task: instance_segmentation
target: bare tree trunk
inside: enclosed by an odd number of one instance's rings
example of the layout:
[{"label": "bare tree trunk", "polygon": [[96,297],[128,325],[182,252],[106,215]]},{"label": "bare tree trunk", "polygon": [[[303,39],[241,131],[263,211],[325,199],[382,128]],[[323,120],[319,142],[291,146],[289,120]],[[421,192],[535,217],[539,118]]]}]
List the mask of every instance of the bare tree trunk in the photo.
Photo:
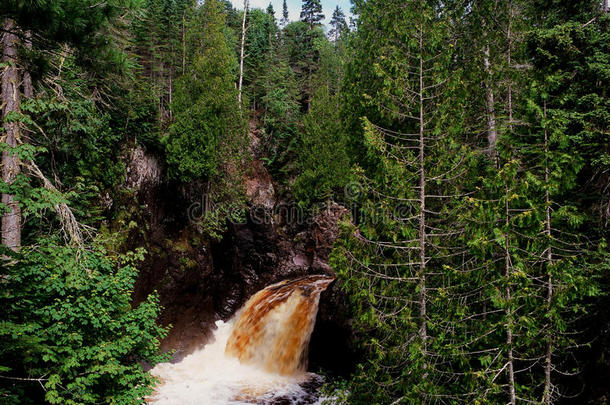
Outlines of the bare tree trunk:
[{"label": "bare tree trunk", "polygon": [[484,49],[484,66],[487,76],[487,80],[485,81],[486,95],[487,130],[488,142],[488,149],[490,154],[495,156],[497,137],[498,137],[494,103],[495,105],[494,94],[492,84],[492,72],[490,60],[490,48],[488,43]]},{"label": "bare tree trunk", "polygon": [[239,108],[242,109],[242,88],[244,68],[244,50],[245,46],[246,26],[246,21],[248,9],[248,5],[249,1],[248,0],[244,0],[244,12],[242,22],[242,33],[241,37],[240,58],[240,68],[238,90],[238,96]]},{"label": "bare tree trunk", "polygon": [[[509,239],[508,234],[505,237],[505,275],[507,280],[506,295],[509,307],[508,314],[507,340],[508,354],[508,371],[510,402],[511,405],[516,405],[516,400],[514,366],[513,341],[512,326],[512,310],[510,309],[511,291],[510,283],[511,267],[509,247]],[[493,152],[495,155],[495,145],[497,138],[497,130],[495,127],[495,118],[493,90],[491,87],[491,82],[492,76],[489,64],[489,45],[487,45],[485,56],[486,66],[489,82],[487,90],[487,102],[489,137],[490,150],[492,146],[491,138],[494,137],[493,144]],[[512,89],[509,77],[507,100],[508,117],[509,127],[512,127],[513,120],[512,101]],[[509,23],[507,31],[508,47],[507,58],[509,69],[511,64],[511,49],[512,45],[511,32],[511,22],[509,17]],[[507,229],[509,224],[509,214],[508,187],[506,193],[505,212]]]},{"label": "bare tree trunk", "polygon": [[[308,65],[308,73],[307,96],[307,101],[306,99],[307,107],[307,112],[310,112],[311,108],[312,94],[312,81],[313,67],[314,57],[315,53],[311,53],[311,59]],[[313,19],[310,18],[309,25],[308,40],[310,49],[313,49],[313,30],[314,26]]]},{"label": "bare tree trunk", "polygon": [[[546,216],[545,221],[545,233],[548,239],[549,243],[546,253],[547,277],[547,295],[546,299],[549,310],[553,297],[553,279],[549,268],[553,263],[553,252],[551,242],[551,214],[549,188],[549,171],[548,158],[549,146],[548,131],[545,125],[544,134],[545,166],[545,212]],[[553,348],[552,339],[552,332],[549,326],[546,333],[547,343],[545,358],[545,379],[543,397],[543,403],[546,405],[551,405],[552,390],[551,377]],[[543,110],[543,117],[546,121],[547,111],[546,101],[544,101]]]},{"label": "bare tree trunk", "polygon": [[173,119],[172,105],[173,97],[173,66],[170,65],[169,74],[169,79],[168,100],[168,113],[170,120]]},{"label": "bare tree trunk", "polygon": [[[512,16],[512,2],[509,2],[509,18],[507,30],[507,40],[508,44],[507,55],[507,65],[510,72],[512,62]],[[509,125],[512,129],[513,119],[512,93],[512,78],[509,76],[507,86],[507,95],[508,115],[508,119]]]},{"label": "bare tree trunk", "polygon": [[[8,64],[2,76],[2,100],[3,108],[2,112],[4,133],[4,143],[10,148],[16,147],[20,141],[20,130],[19,123],[9,117],[10,114],[17,114],[21,113],[20,104],[20,74],[16,64],[19,39],[16,34],[17,29],[16,25],[12,19],[5,18],[3,22],[3,62]],[[2,217],[2,244],[15,251],[19,249],[21,241],[21,215],[19,202],[15,200],[13,195],[2,194],[2,203],[9,209]],[[13,183],[20,172],[20,164],[18,156],[9,149],[2,152],[2,180],[9,185]]]},{"label": "bare tree trunk", "polygon": [[[513,337],[513,317],[512,310],[510,306],[511,296],[510,278],[511,274],[511,263],[509,245],[509,236],[507,232],[505,235],[505,267],[506,289],[505,293],[508,307],[507,314],[506,344],[508,349],[507,360],[507,368],[509,391],[510,400],[509,405],[516,405],[515,377],[514,370]],[[507,185],[505,192],[505,224],[508,230],[510,222],[509,216],[510,214],[508,198],[509,198],[509,191]]]},{"label": "bare tree trunk", "polygon": [[[426,269],[426,218],[425,214],[426,204],[426,175],[424,161],[425,163],[425,143],[424,132],[425,128],[424,113],[424,82],[423,51],[423,28],[420,24],[419,31],[419,200],[420,207],[419,220],[419,243],[420,263],[419,267],[420,301],[420,330],[419,330],[424,356],[426,356],[427,346],[427,314]],[[425,393],[422,399],[422,404],[426,405],[426,398]],[[427,364],[424,364],[424,370],[427,369]],[[427,370],[424,374],[424,380],[427,375]]]},{"label": "bare tree trunk", "polygon": [[186,11],[183,11],[182,28],[182,72],[183,76],[185,74],[186,56],[186,40],[185,36],[186,32],[185,23],[185,15]]},{"label": "bare tree trunk", "polygon": [[[34,93],[31,75],[28,69],[25,69],[23,75],[23,94],[25,98],[32,98]],[[27,50],[32,50],[32,32],[29,30],[25,32],[25,41],[24,45]]]}]

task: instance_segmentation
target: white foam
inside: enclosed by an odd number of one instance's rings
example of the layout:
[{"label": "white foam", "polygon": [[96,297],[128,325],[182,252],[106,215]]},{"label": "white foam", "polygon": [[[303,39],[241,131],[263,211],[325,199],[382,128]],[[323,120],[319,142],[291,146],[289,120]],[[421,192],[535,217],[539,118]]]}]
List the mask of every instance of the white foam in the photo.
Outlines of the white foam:
[{"label": "white foam", "polygon": [[298,399],[307,396],[300,384],[311,378],[313,374],[305,373],[288,376],[272,374],[254,366],[242,364],[236,359],[225,355],[225,347],[232,330],[232,322],[216,322],[217,329],[214,334],[214,341],[186,357],[177,364],[161,363],[152,369],[151,373],[160,379],[161,383],[156,389],[156,393],[147,401],[161,405],[230,405],[264,403],[278,397],[293,397],[296,403]]}]

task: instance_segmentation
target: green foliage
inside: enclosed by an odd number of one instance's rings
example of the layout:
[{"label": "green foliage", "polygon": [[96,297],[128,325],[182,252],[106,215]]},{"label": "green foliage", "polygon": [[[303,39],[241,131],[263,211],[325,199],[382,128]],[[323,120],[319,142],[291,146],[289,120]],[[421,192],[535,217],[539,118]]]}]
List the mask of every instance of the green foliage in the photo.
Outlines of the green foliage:
[{"label": "green foliage", "polygon": [[347,138],[344,131],[340,114],[342,98],[338,93],[342,75],[342,48],[333,47],[326,39],[319,38],[316,42],[316,47],[320,55],[320,67],[313,80],[315,87],[310,112],[303,117],[303,134],[297,149],[297,177],[293,186],[294,196],[304,205],[323,200],[340,193],[348,182],[350,163],[347,148]]},{"label": "green foliage", "polygon": [[322,11],[322,6],[320,0],[303,0],[301,12],[300,17],[302,21],[309,25],[310,29],[315,25],[319,25],[321,20],[325,17]]},{"label": "green foliage", "polygon": [[264,113],[262,121],[267,137],[266,142],[268,150],[267,154],[268,164],[272,172],[280,174],[293,159],[294,149],[298,140],[297,131],[297,125],[300,117],[297,85],[293,71],[281,58],[272,59],[270,54],[263,79],[263,89],[264,95],[261,100]]},{"label": "green foliage", "polygon": [[153,363],[163,359],[156,354],[160,339],[166,332],[154,323],[160,309],[157,297],[152,296],[135,308],[130,307],[130,296],[137,272],[133,265],[143,255],[141,251],[121,257],[115,262],[108,259],[105,252],[98,248],[85,251],[63,246],[53,241],[42,239],[36,247],[24,247],[17,256],[5,259],[2,267],[3,291],[1,298],[3,311],[0,319],[0,363],[3,377],[0,381],[2,395],[8,403],[40,403],[43,397],[46,402],[56,404],[86,404],[98,402],[117,404],[129,404],[141,402],[151,391],[152,377],[143,370],[140,361]]},{"label": "green foliage", "polygon": [[91,185],[97,185],[102,188],[115,186],[123,181],[124,167],[119,158],[120,150],[117,146],[123,138],[121,131],[117,129],[109,112],[91,96],[83,96],[90,93],[89,87],[94,81],[69,57],[63,63],[61,78],[56,79],[56,89],[48,88],[41,91],[35,99],[28,100],[23,103],[23,111],[29,114],[36,125],[33,129],[49,157],[49,164],[54,164],[53,168],[64,181],[73,183],[77,177],[82,178]]},{"label": "green foliage", "polygon": [[130,25],[134,46],[137,52],[136,57],[144,69],[144,74],[147,79],[147,96],[156,99],[153,103],[161,113],[161,119],[168,120],[167,113],[171,99],[173,82],[183,71],[188,56],[189,60],[193,56],[191,51],[187,56],[187,30],[192,20],[193,8],[194,3],[190,0],[144,0],[140,12]]},{"label": "green foliage", "polygon": [[220,149],[234,150],[238,146],[235,141],[243,132],[242,118],[237,104],[237,93],[234,85],[236,64],[235,56],[228,45],[225,33],[225,17],[217,0],[210,0],[203,5],[202,17],[203,29],[200,39],[202,45],[187,72],[176,84],[175,97],[172,106],[175,113],[175,121],[170,128],[169,133],[165,139],[166,153],[170,176],[185,182],[194,179],[215,175],[218,171]]},{"label": "green foliage", "polygon": [[337,42],[349,29],[345,17],[344,13],[339,6],[336,6],[332,16],[329,25],[333,28],[329,32],[329,37],[333,39],[334,42]]},{"label": "green foliage", "polygon": [[338,96],[331,96],[325,89],[321,89],[314,94],[311,110],[303,119],[304,127],[303,140],[298,149],[297,171],[299,174],[293,186],[294,195],[301,203],[308,205],[312,202],[327,199],[337,192],[341,191],[348,182],[349,168],[349,160],[346,150],[345,139],[339,116]]},{"label": "green foliage", "polygon": [[[354,225],[346,224],[331,259],[350,297],[358,339],[367,356],[350,382],[350,400],[356,403],[434,403],[446,398],[449,403],[511,403],[510,386],[521,401],[555,403],[559,372],[574,369],[570,349],[578,343],[575,323],[586,311],[585,302],[600,293],[598,283],[605,259],[596,253],[597,242],[589,243],[586,236],[597,232],[586,212],[592,209],[579,196],[579,187],[588,186],[589,165],[597,161],[588,148],[590,139],[602,155],[599,128],[607,127],[603,62],[605,53],[600,28],[574,24],[533,34],[527,51],[523,43],[513,42],[513,60],[544,60],[536,72],[519,72],[505,61],[505,31],[480,32],[481,19],[505,28],[507,18],[525,9],[485,9],[493,3],[478,3],[467,16],[459,17],[460,7],[433,10],[429,3],[358,1],[359,27],[348,46],[351,55],[344,79],[343,116],[346,120],[346,133],[352,135],[351,159],[360,163],[348,185],[357,208]],[[475,148],[482,143],[479,130],[487,130],[480,114],[490,114],[484,90],[490,90],[503,101],[494,106],[499,136],[497,148],[484,154]],[[482,63],[461,67],[466,61],[483,60],[485,44],[490,45],[491,79],[481,68]],[[415,140],[419,127],[410,123],[424,113],[424,142]],[[459,32],[464,22],[474,24],[469,36],[449,37],[452,28]],[[427,72],[418,84],[418,60],[421,56]],[[419,90],[430,91],[422,99],[423,109],[418,109]],[[421,204],[422,172],[425,186],[425,211]],[[511,104],[506,101],[507,82],[512,85]],[[589,55],[587,67],[582,66],[580,51]],[[589,31],[590,49],[579,30]],[[524,30],[523,22],[512,25],[514,31]],[[595,102],[585,105],[575,93]],[[583,83],[589,75],[597,85]],[[582,80],[572,81],[575,76],[586,72]],[[550,379],[544,372],[549,359]],[[422,232],[425,264],[422,269]],[[417,50],[419,37],[425,45]]]},{"label": "green foliage", "polygon": [[247,28],[245,42],[245,56],[244,65],[244,84],[250,99],[256,104],[265,93],[266,76],[265,73],[268,69],[273,69],[273,59],[275,56],[275,48],[277,44],[276,38],[278,29],[275,22],[275,18],[270,14],[259,9],[253,9],[249,11],[247,18]]},{"label": "green foliage", "polygon": [[[46,58],[45,51],[55,51],[59,44],[68,44],[73,48],[76,59],[82,66],[86,66],[90,72],[125,71],[127,67],[126,58],[122,49],[118,49],[115,44],[111,27],[120,28],[119,17],[130,14],[138,9],[139,0],[111,0],[100,3],[94,0],[53,0],[31,1],[7,0],[0,3],[0,16],[9,16],[16,20],[18,26],[24,30],[31,30],[37,34],[34,39],[36,46],[33,52],[28,52],[29,62],[41,62]],[[44,67],[39,63],[38,68]]]},{"label": "green foliage", "polygon": [[[608,28],[610,21],[610,15],[606,13],[598,17],[596,21],[585,26],[579,21],[572,21],[533,30],[529,36],[528,47],[538,76],[540,97],[544,96],[548,100],[549,112],[555,119],[562,123],[561,134],[562,147],[572,146],[571,153],[584,162],[584,166],[579,174],[580,182],[586,185],[583,193],[594,194],[601,192],[597,209],[604,220],[608,221],[608,214],[603,214],[604,209],[610,202],[610,195],[607,188],[599,186],[609,182],[610,158],[607,129],[610,124],[610,99],[609,95],[610,83],[610,36]],[[585,15],[579,19],[589,19],[590,15]]]}]

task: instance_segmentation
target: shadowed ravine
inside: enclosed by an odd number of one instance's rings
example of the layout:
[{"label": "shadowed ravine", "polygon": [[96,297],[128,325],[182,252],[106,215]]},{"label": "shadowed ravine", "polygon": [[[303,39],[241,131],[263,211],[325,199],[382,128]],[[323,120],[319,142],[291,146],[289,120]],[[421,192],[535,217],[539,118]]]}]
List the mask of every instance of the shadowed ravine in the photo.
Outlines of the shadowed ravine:
[{"label": "shadowed ravine", "polygon": [[315,387],[320,377],[306,372],[309,340],[314,327],[320,295],[334,279],[328,276],[314,275],[278,283],[269,286],[252,296],[229,322],[218,321],[213,341],[175,364],[165,363],[157,365],[151,372],[162,381],[148,402],[159,404],[201,404],[212,405],[235,404],[311,404],[317,402],[317,395],[311,390],[312,380]]}]

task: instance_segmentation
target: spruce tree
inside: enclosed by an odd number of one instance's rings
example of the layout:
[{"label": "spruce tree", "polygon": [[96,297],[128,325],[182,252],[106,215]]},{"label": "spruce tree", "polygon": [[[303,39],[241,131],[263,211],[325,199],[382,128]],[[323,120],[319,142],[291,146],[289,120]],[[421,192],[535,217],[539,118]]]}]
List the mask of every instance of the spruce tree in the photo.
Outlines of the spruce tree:
[{"label": "spruce tree", "polygon": [[303,0],[303,2],[300,17],[301,21],[303,21],[308,24],[310,30],[313,30],[314,26],[321,24],[321,22],[325,17],[322,11],[322,6],[320,0]]},{"label": "spruce tree", "polygon": [[343,11],[337,5],[332,16],[329,25],[333,28],[329,32],[329,37],[334,41],[332,42],[337,42],[339,39],[348,29],[347,23],[345,19],[345,15]]},{"label": "spruce tree", "polygon": [[267,7],[266,10],[267,14],[271,16],[273,18],[274,24],[275,22],[275,11],[273,6],[271,2]]},{"label": "spruce tree", "polygon": [[[466,153],[457,140],[460,122],[450,118],[452,83],[459,82],[456,74],[451,75],[451,41],[445,17],[423,1],[370,1],[361,7],[358,35],[363,35],[360,64],[372,57],[377,63],[367,68],[377,86],[362,88],[360,95],[379,111],[374,120],[362,116],[368,167],[358,168],[345,192],[362,208],[356,213],[357,230],[351,229],[337,252],[335,265],[346,282],[353,300],[364,346],[371,360],[356,378],[353,390],[353,401],[358,402],[389,403],[433,403],[452,394],[453,384],[459,373],[451,373],[452,366],[461,360],[460,345],[452,324],[457,318],[459,300],[452,297],[454,272],[451,265],[464,249],[457,239],[461,228],[456,224],[459,176]],[[378,27],[386,27],[381,35]]]},{"label": "spruce tree", "polygon": [[287,5],[286,0],[283,0],[282,9],[282,17],[280,23],[281,27],[283,28],[287,25],[289,21],[289,17]]},{"label": "spruce tree", "polygon": [[322,12],[322,8],[320,0],[303,0],[302,8],[300,16],[302,22],[304,22],[309,27],[305,40],[308,52],[306,53],[307,77],[307,87],[305,93],[305,102],[307,106],[307,110],[309,110],[311,105],[312,87],[312,77],[315,70],[318,57],[314,44],[314,39],[316,30],[321,24],[321,20],[325,18],[324,14]]}]

